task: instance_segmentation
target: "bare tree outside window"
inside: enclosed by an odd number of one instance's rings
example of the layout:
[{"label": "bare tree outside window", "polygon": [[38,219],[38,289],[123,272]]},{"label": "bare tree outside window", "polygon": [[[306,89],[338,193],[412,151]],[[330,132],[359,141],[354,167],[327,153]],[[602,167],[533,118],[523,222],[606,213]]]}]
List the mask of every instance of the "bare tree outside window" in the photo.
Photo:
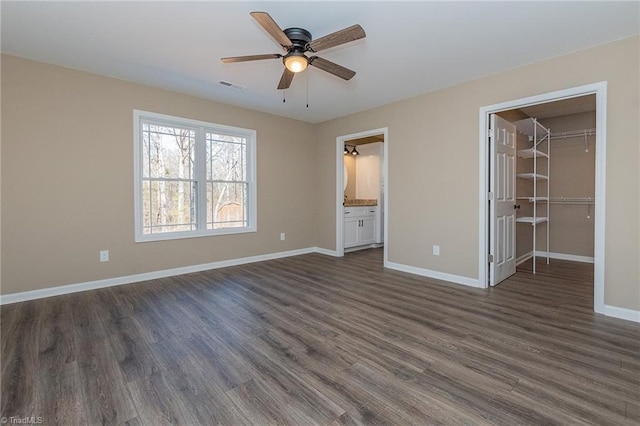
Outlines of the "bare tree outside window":
[{"label": "bare tree outside window", "polygon": [[143,227],[144,233],[171,232],[194,230],[196,226],[195,196],[196,182],[194,178],[195,130],[162,126],[144,123],[142,127],[143,139]]},{"label": "bare tree outside window", "polygon": [[235,128],[156,114],[137,111],[133,113],[136,121],[136,150],[139,159],[136,163],[135,173],[138,180],[136,186],[136,240],[141,241],[196,236],[255,231],[255,186],[253,182],[255,174],[255,131]]},{"label": "bare tree outside window", "polygon": [[207,159],[207,229],[229,228],[246,226],[247,221],[246,202],[247,191],[246,170],[246,138],[212,133],[206,133]]}]

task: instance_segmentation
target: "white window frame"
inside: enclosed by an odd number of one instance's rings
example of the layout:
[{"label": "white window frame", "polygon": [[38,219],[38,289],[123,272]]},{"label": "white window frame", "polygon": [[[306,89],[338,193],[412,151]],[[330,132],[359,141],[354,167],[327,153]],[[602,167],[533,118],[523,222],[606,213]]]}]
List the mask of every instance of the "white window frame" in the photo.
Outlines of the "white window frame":
[{"label": "white window frame", "polygon": [[[140,110],[133,110],[134,150],[134,202],[135,226],[135,243],[211,236],[257,232],[257,196],[256,173],[256,130],[246,129],[212,123]],[[196,230],[150,234],[143,234],[142,187],[143,180],[142,167],[143,138],[141,123],[143,119],[170,126],[190,127],[196,129],[195,164],[195,179],[197,183],[196,202]],[[206,200],[206,157],[205,134],[208,132],[214,133],[218,132],[246,138],[246,150],[247,208],[247,226],[235,228],[207,229]]]}]

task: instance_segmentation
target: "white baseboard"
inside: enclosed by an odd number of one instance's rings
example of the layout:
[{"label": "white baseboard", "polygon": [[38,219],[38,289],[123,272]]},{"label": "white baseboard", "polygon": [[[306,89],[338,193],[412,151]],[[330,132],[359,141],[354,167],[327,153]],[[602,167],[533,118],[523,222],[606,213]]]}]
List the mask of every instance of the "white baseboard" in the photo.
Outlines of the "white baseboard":
[{"label": "white baseboard", "polygon": [[533,251],[531,251],[527,253],[518,257],[516,260],[516,266],[517,266],[533,257]]},{"label": "white baseboard", "polygon": [[378,248],[382,247],[385,245],[382,243],[373,243],[371,244],[365,245],[346,248],[343,251],[345,254],[357,251],[369,249]]},{"label": "white baseboard", "polygon": [[455,283],[478,288],[480,287],[479,280],[472,278],[446,273],[431,270],[397,263],[391,262],[387,262],[384,266],[387,268],[410,273],[422,276]]},{"label": "white baseboard", "polygon": [[[558,253],[550,252],[549,257],[553,259],[564,260],[594,264],[594,257],[583,256],[570,254]],[[536,257],[546,257],[546,252],[542,251],[536,251]]]},{"label": "white baseboard", "polygon": [[604,315],[617,318],[640,323],[640,311],[615,306],[607,305],[605,303],[603,313]]},{"label": "white baseboard", "polygon": [[209,263],[169,269],[93,281],[59,286],[50,288],[0,295],[0,305],[8,304],[73,293],[102,288],[115,286],[185,274],[226,267],[258,262],[306,254],[314,252],[332,256],[336,255],[334,251],[316,247],[310,247],[301,249],[220,261]]},{"label": "white baseboard", "polygon": [[314,247],[314,252],[325,255],[336,257],[338,257],[337,253],[335,250],[331,250],[319,247]]}]

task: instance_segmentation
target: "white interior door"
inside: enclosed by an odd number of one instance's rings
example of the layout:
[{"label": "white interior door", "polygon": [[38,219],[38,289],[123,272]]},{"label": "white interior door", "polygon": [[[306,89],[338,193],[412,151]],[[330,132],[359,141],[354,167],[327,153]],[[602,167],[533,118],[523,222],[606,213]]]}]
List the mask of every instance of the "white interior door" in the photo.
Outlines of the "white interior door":
[{"label": "white interior door", "polygon": [[490,254],[493,255],[493,260],[490,264],[490,285],[494,286],[515,273],[516,266],[515,251],[515,200],[516,130],[515,125],[492,113],[490,117],[490,139],[491,154],[490,190],[494,197],[489,201],[490,209]]}]

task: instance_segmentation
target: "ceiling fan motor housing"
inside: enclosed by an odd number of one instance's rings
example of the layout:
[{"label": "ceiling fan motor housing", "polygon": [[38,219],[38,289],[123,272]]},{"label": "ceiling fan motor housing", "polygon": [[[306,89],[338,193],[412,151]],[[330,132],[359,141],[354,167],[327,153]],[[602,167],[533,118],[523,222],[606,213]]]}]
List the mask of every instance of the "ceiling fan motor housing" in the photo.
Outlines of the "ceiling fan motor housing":
[{"label": "ceiling fan motor housing", "polygon": [[306,51],[308,45],[312,40],[312,36],[310,32],[302,28],[292,27],[294,28],[288,28],[283,31],[293,44],[291,49],[295,50],[302,49],[302,52]]},{"label": "ceiling fan motor housing", "polygon": [[283,56],[283,63],[291,72],[299,72],[304,70],[309,62],[309,58],[304,54],[309,48],[309,44],[312,39],[311,33],[304,29],[295,27],[293,28],[288,28],[283,31],[293,45],[286,47],[287,51],[287,54]]}]

